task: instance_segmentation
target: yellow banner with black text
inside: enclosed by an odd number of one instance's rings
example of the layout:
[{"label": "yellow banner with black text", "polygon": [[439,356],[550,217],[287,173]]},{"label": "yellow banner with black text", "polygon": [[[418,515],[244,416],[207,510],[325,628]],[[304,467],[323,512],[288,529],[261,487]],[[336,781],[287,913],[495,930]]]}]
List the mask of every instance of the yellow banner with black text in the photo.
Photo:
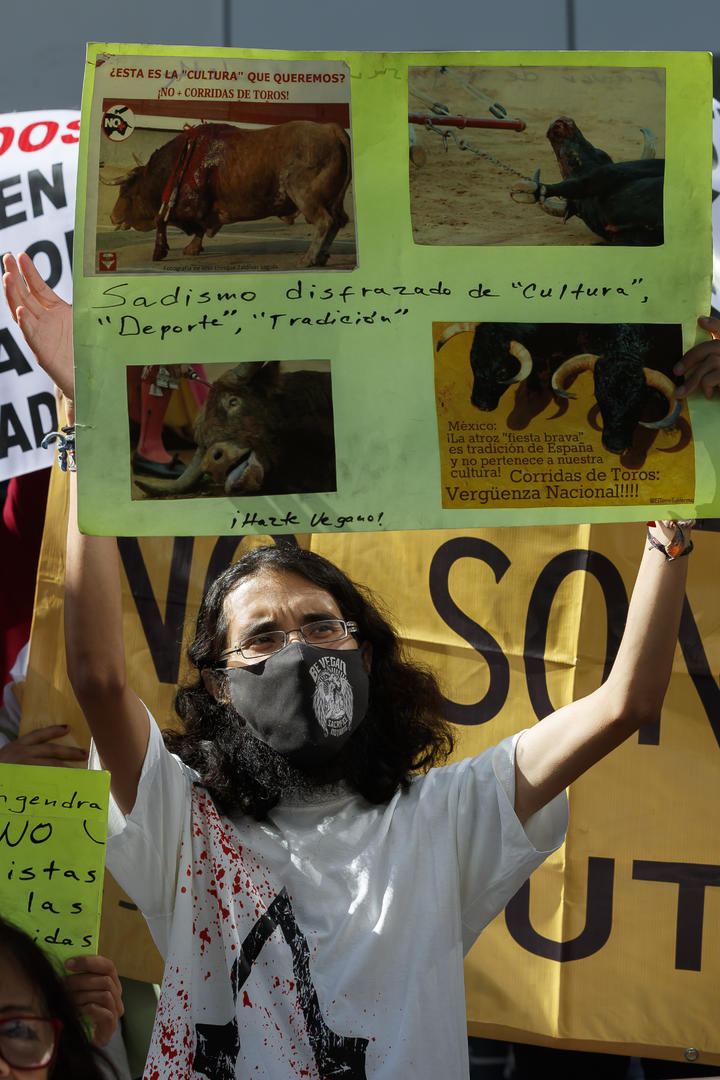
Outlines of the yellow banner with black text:
[{"label": "yellow banner with black text", "polygon": [[[471,1034],[588,1049],[598,1049],[683,1060],[686,1048],[699,1049],[701,1063],[720,1064],[720,866],[716,843],[720,822],[716,793],[720,732],[720,599],[716,569],[719,522],[709,522],[696,540],[673,677],[661,717],[588,773],[570,790],[571,824],[566,844],[522,888],[474,946],[466,963],[468,1024]],[[599,685],[618,645],[645,529],[639,524],[282,536],[277,541],[310,547],[338,563],[353,579],[369,584],[391,612],[412,655],[437,670],[445,696],[447,716],[457,725],[459,757],[473,754]],[[117,543],[124,572],[124,627],[130,681],[162,725],[172,725],[174,688],[188,671],[184,653],[205,584],[248,547],[274,539],[254,537],[120,539]],[[65,478],[58,473],[52,480],[23,710],[24,731],[53,722],[69,722],[79,742],[87,744],[87,731],[66,680],[61,646]],[[100,945],[127,975],[156,981],[162,965],[137,910],[107,876]]]}]

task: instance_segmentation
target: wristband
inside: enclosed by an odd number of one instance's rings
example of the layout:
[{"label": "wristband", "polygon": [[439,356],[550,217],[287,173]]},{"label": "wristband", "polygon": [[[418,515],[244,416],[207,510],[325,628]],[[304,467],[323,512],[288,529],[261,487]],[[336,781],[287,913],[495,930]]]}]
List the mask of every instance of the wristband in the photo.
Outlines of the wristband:
[{"label": "wristband", "polygon": [[694,521],[688,520],[675,523],[676,531],[675,535],[667,545],[664,545],[651,534],[649,525],[648,523],[647,536],[649,546],[658,550],[663,553],[666,561],[673,561],[677,558],[689,555],[694,548],[693,539],[689,539],[686,546],[685,539],[685,535],[682,526],[690,526],[694,525]]}]

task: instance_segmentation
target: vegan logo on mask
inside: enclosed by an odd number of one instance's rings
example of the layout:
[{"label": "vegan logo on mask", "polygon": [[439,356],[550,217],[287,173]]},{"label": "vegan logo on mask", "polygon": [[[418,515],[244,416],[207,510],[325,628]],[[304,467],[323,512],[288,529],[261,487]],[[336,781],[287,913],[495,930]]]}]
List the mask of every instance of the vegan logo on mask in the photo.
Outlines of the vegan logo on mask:
[{"label": "vegan logo on mask", "polygon": [[347,676],[346,662],[338,656],[323,656],[310,667],[309,672],[315,684],[313,699],[313,707],[316,718],[326,735],[342,735],[351,728],[353,715],[353,691]]}]

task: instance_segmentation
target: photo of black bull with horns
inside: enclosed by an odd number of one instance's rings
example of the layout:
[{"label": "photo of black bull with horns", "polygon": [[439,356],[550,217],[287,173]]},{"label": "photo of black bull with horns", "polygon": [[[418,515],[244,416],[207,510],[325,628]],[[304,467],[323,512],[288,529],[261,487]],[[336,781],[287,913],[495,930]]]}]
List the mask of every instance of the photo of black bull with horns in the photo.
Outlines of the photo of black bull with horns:
[{"label": "photo of black bull with horns", "polygon": [[[180,475],[166,480],[140,476],[134,466],[132,498],[160,497],[270,495],[332,491],[336,489],[335,448],[330,360],[310,360],[297,362],[243,362],[236,365],[206,365],[205,371],[211,375],[206,399],[194,421],[192,431],[196,450]],[[190,369],[173,369],[170,386],[183,378],[198,378]]]},{"label": "photo of black bull with horns", "polygon": [[493,411],[512,386],[516,388],[515,406],[508,418],[508,428],[522,429],[554,402],[558,409],[546,418],[550,421],[566,414],[577,393],[569,388],[583,372],[593,372],[595,404],[587,418],[591,426],[602,431],[602,446],[612,454],[624,455],[633,448],[647,450],[657,430],[676,427],[679,432],[677,449],[689,440],[689,425],[681,416],[682,403],[675,399],[672,367],[683,352],[680,326],[636,324],[485,323],[454,323],[445,329],[435,345],[438,352],[457,334],[473,333],[469,356],[472,377],[471,404],[484,412]]}]

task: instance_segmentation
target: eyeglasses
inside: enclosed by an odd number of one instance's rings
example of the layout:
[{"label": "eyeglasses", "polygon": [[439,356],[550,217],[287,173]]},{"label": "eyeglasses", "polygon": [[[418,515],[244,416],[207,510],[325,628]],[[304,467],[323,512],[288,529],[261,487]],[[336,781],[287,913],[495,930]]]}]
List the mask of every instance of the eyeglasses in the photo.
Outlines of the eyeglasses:
[{"label": "eyeglasses", "polygon": [[23,1070],[35,1069],[51,1065],[55,1058],[62,1025],[61,1020],[29,1016],[19,1016],[0,1021],[0,1058],[14,1069]]},{"label": "eyeglasses", "polygon": [[290,630],[272,630],[250,636],[242,640],[238,646],[221,654],[220,661],[239,652],[246,660],[259,661],[277,652],[286,646],[290,634],[297,633],[306,644],[317,646],[326,645],[332,647],[359,630],[357,622],[338,619],[326,619],[310,622],[301,627]]}]

